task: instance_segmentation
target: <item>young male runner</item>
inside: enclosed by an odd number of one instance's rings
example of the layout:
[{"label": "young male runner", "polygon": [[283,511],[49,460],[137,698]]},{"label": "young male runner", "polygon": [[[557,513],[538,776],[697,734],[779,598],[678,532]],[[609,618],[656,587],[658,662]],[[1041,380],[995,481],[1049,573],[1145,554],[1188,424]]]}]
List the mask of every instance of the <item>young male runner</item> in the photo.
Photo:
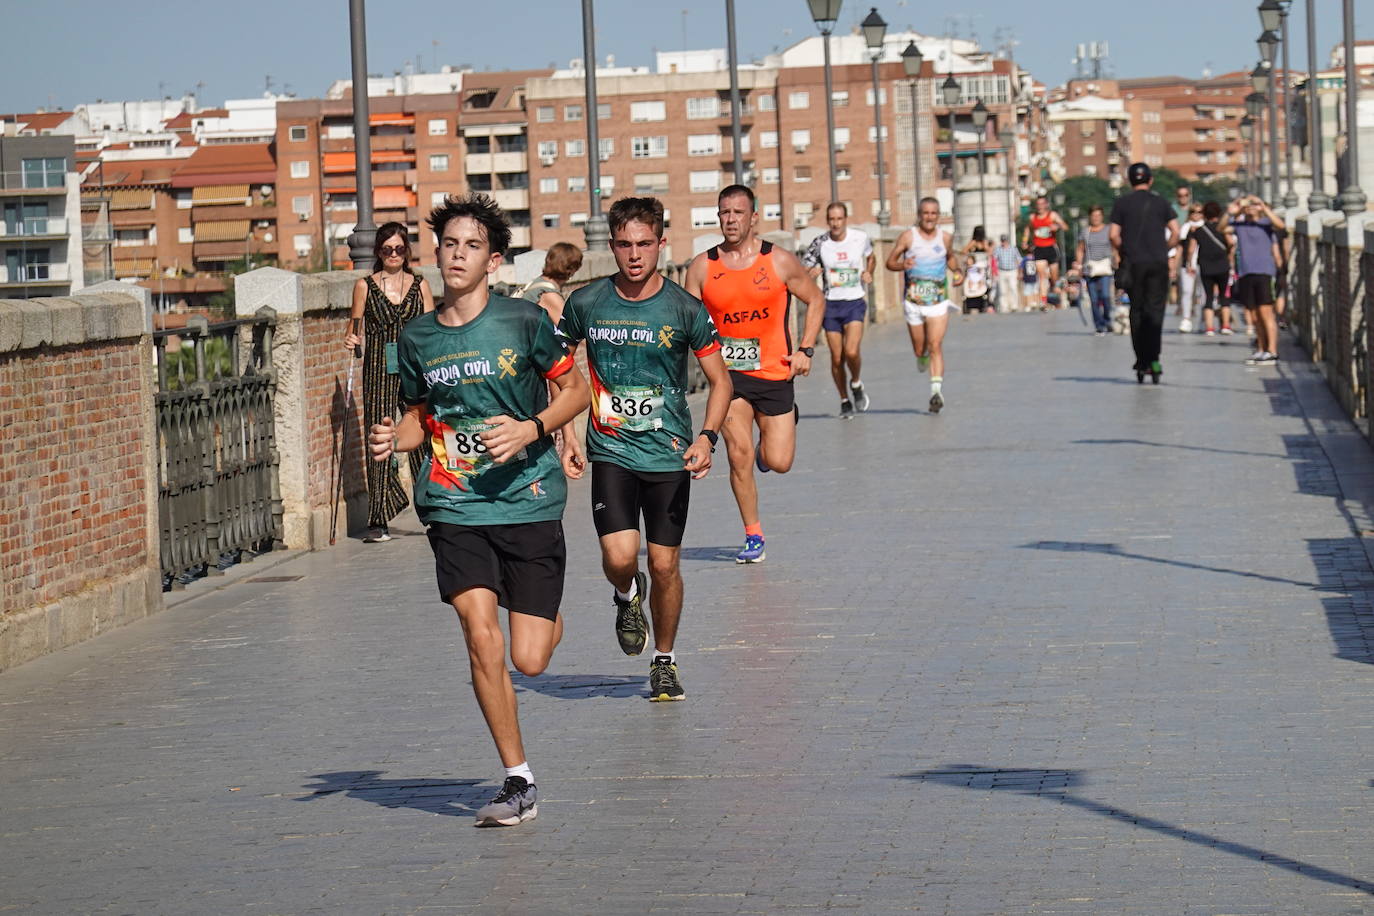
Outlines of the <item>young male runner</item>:
[{"label": "young male runner", "polygon": [[506,772],[502,790],[477,813],[476,826],[512,826],[537,815],[537,791],[523,745],[497,605],[509,610],[511,662],[530,677],[542,673],[562,636],[563,622],[558,610],[564,585],[565,548],[561,521],[566,495],[566,477],[548,433],[568,423],[585,404],[588,388],[545,312],[534,304],[489,294],[488,281],[509,245],[510,231],[504,215],[488,197],[450,197],[432,211],[427,221],[439,242],[435,253],[445,288],[440,306],[405,326],[397,343],[401,398],[407,408],[398,426],[389,416],[369,430],[369,451],[376,462],[420,447],[427,437],[431,447],[415,485],[415,504],[434,553],[440,598],[458,612],[469,655],[473,687]]},{"label": "young male runner", "polygon": [[931,392],[929,410],[937,414],[944,406],[942,387],[944,366],[943,341],[947,327],[949,311],[956,308],[949,298],[949,288],[963,282],[950,233],[939,229],[940,208],[936,198],[926,197],[919,202],[918,224],[904,231],[892,248],[885,265],[890,270],[903,272],[905,276],[904,312],[920,373],[931,370]]},{"label": "young male runner", "polygon": [[[832,376],[841,398],[840,417],[846,419],[852,418],[855,411],[866,412],[871,403],[860,378],[861,364],[860,350],[866,313],[865,290],[872,279],[875,263],[874,247],[865,232],[847,227],[848,212],[845,203],[833,202],[827,206],[826,215],[829,232],[814,239],[801,259],[813,279],[823,276],[825,299],[824,329],[830,358]],[[850,381],[846,387],[846,368]]]},{"label": "young male runner", "polygon": [[[718,215],[724,242],[697,256],[690,265],[685,280],[685,289],[703,300],[721,335],[722,351],[735,390],[724,425],[731,484],[745,528],[745,543],[735,560],[741,564],[762,562],[765,558],[765,544],[759,512],[754,466],[761,472],[790,470],[795,455],[797,412],[792,378],[808,374],[824,315],[824,297],[796,256],[756,237],[757,213],[754,192],[743,185],[730,185],[718,195]],[[789,294],[804,301],[808,309],[800,346],[793,349],[789,325]],[[753,431],[757,423],[760,439],[755,447]]]},{"label": "young male runner", "polygon": [[1048,198],[1042,195],[1034,200],[1035,209],[1023,234],[1023,247],[1032,247],[1037,271],[1037,290],[1042,308],[1048,308],[1048,294],[1057,288],[1061,261],[1057,232],[1067,232],[1069,228],[1067,224],[1057,212],[1051,209]]},{"label": "young male runner", "polygon": [[[593,397],[586,447],[591,460],[593,517],[601,545],[604,573],[615,589],[616,635],[626,655],[638,655],[647,644],[648,630],[643,608],[646,597],[652,614],[655,652],[650,667],[650,700],[684,700],[674,649],[683,600],[679,553],[688,513],[690,480],[705,477],[730,400],[731,388],[715,329],[700,302],[656,270],[665,243],[663,205],[655,198],[622,198],[609,209],[608,220],[618,273],[575,291],[567,300],[558,332],[574,347],[585,339]],[[687,400],[689,356],[696,356],[711,385],[702,431],[693,435]],[[638,562],[641,515],[648,545],[649,588]],[[571,437],[573,451],[580,456],[581,446]]]}]

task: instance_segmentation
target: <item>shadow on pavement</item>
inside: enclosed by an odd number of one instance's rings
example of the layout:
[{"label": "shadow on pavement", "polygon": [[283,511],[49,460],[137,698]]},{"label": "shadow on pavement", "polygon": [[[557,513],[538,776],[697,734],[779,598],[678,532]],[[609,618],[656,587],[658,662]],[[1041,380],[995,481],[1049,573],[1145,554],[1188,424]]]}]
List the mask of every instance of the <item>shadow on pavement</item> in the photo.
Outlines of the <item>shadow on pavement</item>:
[{"label": "shadow on pavement", "polygon": [[1246,858],[1262,864],[1281,868],[1309,878],[1357,890],[1374,896],[1373,883],[1248,845],[1231,841],[1088,799],[1069,794],[1068,790],[1082,786],[1085,780],[1081,771],[1065,770],[995,768],[957,764],[945,768],[902,774],[899,778],[978,790],[1009,790],[1017,794],[1041,797],[1131,825],[1202,846]]},{"label": "shadow on pavement", "polygon": [[[1067,382],[1139,386],[1134,377],[1134,373],[1124,374],[1120,377],[1084,376],[1064,376],[1054,377],[1052,381]],[[1253,389],[1206,385],[1181,384],[1169,381],[1168,364],[1167,359],[1164,364],[1163,385],[1174,388],[1182,389],[1216,391],[1233,392],[1247,394],[1268,393],[1266,392],[1257,392]],[[1147,384],[1139,387],[1152,388],[1156,386]]]},{"label": "shadow on pavement", "polygon": [[410,808],[436,814],[454,816],[472,816],[487,801],[492,790],[490,786],[481,787],[485,780],[467,779],[453,780],[417,778],[405,779],[380,779],[383,770],[329,772],[310,776],[319,783],[304,785],[314,794],[296,800],[309,801],[340,793],[387,808]]},{"label": "shadow on pavement", "polygon": [[1072,440],[1071,444],[1100,445],[1127,445],[1157,448],[1168,448],[1228,455],[1261,457],[1283,459],[1291,456],[1274,453],[1227,449],[1173,443],[1155,442],[1141,439],[1129,438],[1116,438],[1112,439],[1086,439]]},{"label": "shadow on pavement", "polygon": [[[680,553],[681,559],[686,560],[713,561],[727,561],[731,563],[735,563],[735,558],[741,548],[741,544],[726,546],[683,547]],[[647,555],[643,551],[641,555]]]},{"label": "shadow on pavement", "polygon": [[1368,664],[1374,664],[1374,577],[1361,539],[1357,537],[1327,539],[1307,539],[1307,549],[1325,591],[1344,593],[1322,598],[1322,604],[1338,658]]},{"label": "shadow on pavement", "polygon": [[1119,545],[1112,543],[1103,543],[1060,541],[1039,541],[1020,545],[1022,549],[1047,550],[1065,552],[1088,552],[1139,560],[1182,568],[1220,573],[1269,582],[1319,590],[1329,590],[1321,583],[1315,583],[1251,572],[1144,555],[1123,550]]},{"label": "shadow on pavement", "polygon": [[647,676],[626,676],[583,674],[527,676],[512,670],[512,681],[517,690],[523,689],[560,699],[617,698],[640,697],[647,697]]}]

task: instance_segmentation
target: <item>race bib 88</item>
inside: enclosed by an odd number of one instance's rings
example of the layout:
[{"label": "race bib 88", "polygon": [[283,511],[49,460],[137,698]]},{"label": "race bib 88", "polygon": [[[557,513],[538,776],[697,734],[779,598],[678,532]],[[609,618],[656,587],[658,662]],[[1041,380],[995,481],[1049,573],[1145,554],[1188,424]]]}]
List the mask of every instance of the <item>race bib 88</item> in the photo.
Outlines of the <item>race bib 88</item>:
[{"label": "race bib 88", "polygon": [[[455,421],[453,427],[443,430],[443,438],[446,469],[452,472],[463,471],[472,474],[481,474],[494,463],[482,438],[481,434],[495,427],[481,420]],[[522,449],[516,457],[522,459],[526,458],[526,452]]]}]

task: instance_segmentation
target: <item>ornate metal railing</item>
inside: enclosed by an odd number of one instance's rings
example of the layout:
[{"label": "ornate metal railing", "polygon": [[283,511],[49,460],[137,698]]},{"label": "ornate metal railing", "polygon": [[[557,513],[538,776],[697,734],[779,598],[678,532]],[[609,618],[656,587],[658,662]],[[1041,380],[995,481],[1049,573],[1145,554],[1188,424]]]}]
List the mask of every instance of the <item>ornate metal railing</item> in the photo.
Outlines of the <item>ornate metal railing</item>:
[{"label": "ornate metal railing", "polygon": [[275,312],[264,307],[252,318],[210,324],[202,316],[193,316],[185,328],[154,332],[159,387],[156,397],[158,460],[160,550],[164,589],[222,569],[245,558],[281,545],[282,509],[273,413],[276,378],[271,359]]}]

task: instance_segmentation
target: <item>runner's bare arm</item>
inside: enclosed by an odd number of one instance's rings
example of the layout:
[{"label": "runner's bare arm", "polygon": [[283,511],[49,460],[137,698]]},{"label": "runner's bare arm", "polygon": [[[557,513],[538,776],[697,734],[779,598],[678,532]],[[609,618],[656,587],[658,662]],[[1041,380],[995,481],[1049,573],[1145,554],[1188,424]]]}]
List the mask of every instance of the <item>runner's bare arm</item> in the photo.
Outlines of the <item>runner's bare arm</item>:
[{"label": "runner's bare arm", "polygon": [[367,293],[366,279],[359,279],[353,286],[349,330],[343,341],[346,349],[352,350],[361,345],[362,340],[360,335]]},{"label": "runner's bare arm", "polygon": [[369,431],[367,447],[374,461],[385,461],[395,452],[409,452],[421,446],[424,440],[424,431],[422,425],[424,404],[416,404],[407,407],[398,426],[390,416],[385,416],[381,422],[373,425]]},{"label": "runner's bare arm", "polygon": [[884,265],[890,271],[899,272],[905,269],[904,257],[912,241],[912,229],[906,229],[898,238],[889,252]]},{"label": "runner's bare arm", "polygon": [[[536,415],[543,425],[546,434],[567,424],[585,407],[589,398],[589,386],[575,365],[549,380],[555,390],[547,407]],[[482,433],[482,440],[493,460],[499,465],[539,438],[539,426],[531,419],[520,420],[504,414],[486,419],[494,428]]]},{"label": "runner's bare arm", "polygon": [[[729,373],[719,349],[698,359],[710,386],[704,421],[704,428],[719,432],[724,422],[733,394],[733,388]],[[684,468],[692,473],[693,479],[700,479],[706,475],[711,466],[711,445],[708,439],[699,435],[684,454]]]},{"label": "runner's bare arm", "polygon": [[692,295],[700,299],[702,295],[706,273],[707,254],[703,253],[696,256],[690,264],[684,278],[683,288]]},{"label": "runner's bare arm", "polygon": [[[774,263],[790,294],[803,301],[807,305],[806,322],[802,332],[799,347],[814,347],[819,337],[824,316],[825,300],[821,289],[809,275],[797,257],[791,253],[775,249]],[[810,359],[798,350],[793,352],[793,357],[807,360],[805,365],[800,367],[793,361],[794,374],[809,374]]]},{"label": "runner's bare arm", "polygon": [[865,262],[865,269],[860,278],[862,283],[869,284],[873,282],[873,278],[876,265],[876,256],[871,250],[866,257]]}]

